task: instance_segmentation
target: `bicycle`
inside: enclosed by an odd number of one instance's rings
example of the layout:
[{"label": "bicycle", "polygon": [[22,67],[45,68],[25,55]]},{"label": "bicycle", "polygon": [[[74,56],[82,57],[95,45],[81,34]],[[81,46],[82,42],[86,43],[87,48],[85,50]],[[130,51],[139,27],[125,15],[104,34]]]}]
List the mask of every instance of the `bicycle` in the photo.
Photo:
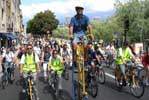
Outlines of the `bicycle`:
[{"label": "bicycle", "polygon": [[[123,86],[127,86],[128,85],[130,89],[130,91],[134,97],[139,98],[143,96],[145,89],[142,81],[139,77],[138,74],[138,70],[136,66],[136,64],[132,65],[130,65],[126,64],[126,69],[127,67],[126,72],[126,80],[123,79],[123,84],[120,84],[120,75],[121,77],[120,69],[116,67],[115,72],[114,70],[115,76],[115,83],[119,90],[120,92],[122,90]],[[136,86],[134,86],[135,83]]]},{"label": "bicycle", "polygon": [[5,89],[10,81],[11,84],[13,84],[14,78],[14,74],[15,66],[14,68],[15,65],[13,63],[9,62],[8,63],[2,64],[3,68],[4,68],[3,72],[2,81],[2,89]]},{"label": "bicycle", "polygon": [[69,80],[69,71],[68,67],[69,65],[66,61],[64,64],[64,69],[62,75],[63,76],[65,80]]},{"label": "bicycle", "polygon": [[114,58],[114,54],[107,54],[106,62],[106,66],[109,68],[111,68],[115,65],[113,65],[115,60]]},{"label": "bicycle", "polygon": [[[78,36],[78,37],[80,41],[79,43],[78,41],[77,52],[77,60],[78,74],[78,80],[73,81],[73,71],[72,74],[72,82],[75,82],[73,83],[74,87],[73,85],[74,88],[71,90],[73,91],[75,95],[72,96],[76,96],[72,99],[76,98],[74,99],[81,100],[87,100],[88,98],[88,94],[86,90],[85,73],[84,58],[85,54],[84,53],[84,44],[87,39],[86,40],[85,36],[80,36]],[[89,34],[87,35],[86,36],[86,37],[88,37],[91,35]]]},{"label": "bicycle", "polygon": [[28,77],[24,78],[25,82],[24,80],[26,87],[27,85],[25,93],[26,95],[26,96],[25,100],[38,100],[37,97],[35,87],[35,83],[33,79],[33,75],[32,77],[33,72],[31,70],[27,72],[27,76]]},{"label": "bicycle", "polygon": [[96,65],[95,70],[95,74],[97,82],[101,84],[104,84],[106,79],[105,72],[102,66],[103,66],[103,61],[101,61],[101,65],[97,64]]},{"label": "bicycle", "polygon": [[[49,79],[48,83],[49,81],[49,85],[52,89],[55,95],[56,99],[57,100],[59,99],[59,95],[60,91],[58,87],[59,83],[59,78],[57,72],[57,70],[55,70],[51,69],[49,73],[50,75],[51,73],[51,77],[47,78]],[[58,71],[62,70],[64,69],[61,69]],[[49,76],[49,75],[48,74],[48,76]],[[51,79],[50,80],[50,78],[51,78]]]},{"label": "bicycle", "polygon": [[88,66],[87,69],[88,70],[85,70],[86,75],[85,79],[86,83],[86,89],[89,94],[93,97],[95,98],[97,96],[98,92],[98,85],[96,79],[96,74],[94,73],[92,68],[90,67],[92,66]]}]

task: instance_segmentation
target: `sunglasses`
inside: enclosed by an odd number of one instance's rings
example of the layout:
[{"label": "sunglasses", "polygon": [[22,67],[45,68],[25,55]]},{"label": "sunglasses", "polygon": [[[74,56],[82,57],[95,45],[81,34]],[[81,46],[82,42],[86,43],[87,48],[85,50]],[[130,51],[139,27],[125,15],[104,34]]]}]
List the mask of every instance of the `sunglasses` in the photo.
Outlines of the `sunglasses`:
[{"label": "sunglasses", "polygon": [[58,54],[56,52],[52,54]]},{"label": "sunglasses", "polygon": [[33,49],[31,48],[26,48],[29,49]]}]

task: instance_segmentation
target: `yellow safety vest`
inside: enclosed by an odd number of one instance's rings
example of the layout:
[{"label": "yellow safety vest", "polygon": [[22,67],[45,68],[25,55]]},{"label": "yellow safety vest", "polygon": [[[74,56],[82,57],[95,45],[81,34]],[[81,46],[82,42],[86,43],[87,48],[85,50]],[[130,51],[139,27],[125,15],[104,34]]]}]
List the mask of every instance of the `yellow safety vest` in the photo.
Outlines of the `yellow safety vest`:
[{"label": "yellow safety vest", "polygon": [[[131,56],[129,52],[129,48],[123,49],[124,48],[120,48],[118,49],[122,50],[122,59],[123,57],[124,61],[128,62],[126,61],[129,61]],[[119,57],[117,57],[116,60],[116,64],[123,64],[123,62],[121,58]]]},{"label": "yellow safety vest", "polygon": [[36,72],[36,67],[34,55],[35,56],[33,53],[30,55],[26,54],[25,57],[25,62],[24,60],[25,63],[23,67],[23,71],[30,71],[31,69],[32,72]]},{"label": "yellow safety vest", "polygon": [[63,68],[61,62],[61,58],[58,56],[55,60],[52,56],[50,59],[50,68],[54,70],[57,70],[57,74],[62,74],[63,70],[61,69]]}]

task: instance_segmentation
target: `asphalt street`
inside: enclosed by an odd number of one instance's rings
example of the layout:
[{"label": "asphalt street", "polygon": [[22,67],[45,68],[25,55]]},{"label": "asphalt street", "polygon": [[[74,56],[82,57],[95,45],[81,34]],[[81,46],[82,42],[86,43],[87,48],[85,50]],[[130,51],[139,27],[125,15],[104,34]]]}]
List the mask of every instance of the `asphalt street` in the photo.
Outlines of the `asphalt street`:
[{"label": "asphalt street", "polygon": [[[149,100],[149,94],[148,96],[149,91],[149,87],[147,87],[145,88],[145,92],[143,96],[144,97],[139,98],[139,99],[132,96],[130,92],[128,87],[125,87],[120,93],[117,89],[115,85],[115,82],[113,78],[114,78],[112,74],[113,72],[113,70],[108,68],[104,68],[106,73],[106,80],[105,84],[99,84],[99,88],[98,95],[96,98],[91,98],[93,97],[89,96],[89,100]],[[0,100],[23,100],[23,94],[21,92],[22,86],[21,88],[20,81],[20,77],[18,69],[16,69],[15,74],[15,79],[16,77],[14,84],[9,84],[4,91],[1,86],[0,89]],[[38,76],[38,83],[39,83],[38,87],[40,100],[55,100],[55,98],[51,90],[46,83],[43,82],[43,80],[42,75],[43,77],[42,71]],[[64,80],[63,81],[63,90],[61,95],[61,99],[64,100],[72,100],[71,97],[72,94],[71,89],[71,72],[70,74],[70,79],[68,81]]]}]

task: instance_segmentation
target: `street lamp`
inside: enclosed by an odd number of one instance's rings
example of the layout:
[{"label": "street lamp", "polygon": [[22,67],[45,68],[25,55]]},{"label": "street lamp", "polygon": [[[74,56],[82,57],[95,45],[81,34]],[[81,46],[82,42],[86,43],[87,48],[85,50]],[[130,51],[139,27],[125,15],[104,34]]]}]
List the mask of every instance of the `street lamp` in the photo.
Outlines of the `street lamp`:
[{"label": "street lamp", "polygon": [[126,35],[129,29],[129,19],[128,15],[125,15],[124,18],[124,41],[128,40],[127,39],[126,37],[128,36]]}]

